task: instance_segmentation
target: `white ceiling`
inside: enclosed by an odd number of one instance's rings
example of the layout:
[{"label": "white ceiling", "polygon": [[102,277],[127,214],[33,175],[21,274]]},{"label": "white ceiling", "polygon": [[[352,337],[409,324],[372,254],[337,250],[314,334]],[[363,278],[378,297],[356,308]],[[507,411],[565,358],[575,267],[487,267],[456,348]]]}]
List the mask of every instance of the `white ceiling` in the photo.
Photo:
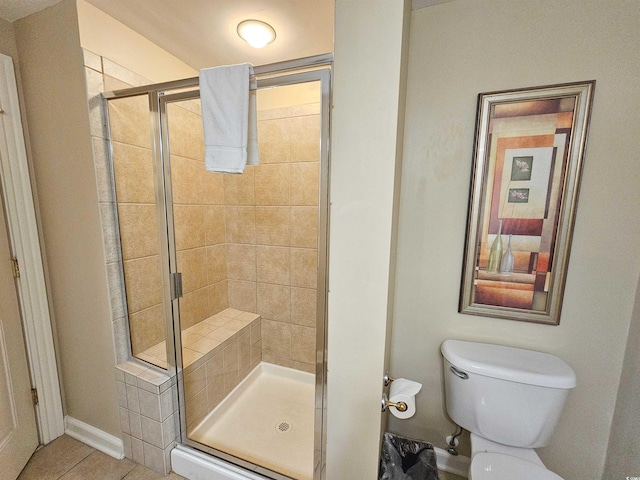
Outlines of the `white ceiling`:
[{"label": "white ceiling", "polygon": [[[334,0],[180,0],[86,0],[90,3],[149,39],[164,49],[196,69],[239,62],[250,62],[258,65],[331,52],[333,48],[333,28]],[[276,40],[259,51],[248,46],[236,33],[237,24],[246,19],[256,19],[269,23],[277,32]]]},{"label": "white ceiling", "polygon": [[[206,67],[240,62],[250,62],[258,65],[331,52],[333,48],[333,32],[334,0],[116,0],[87,0],[88,2],[144,36],[197,70]],[[258,19],[271,24],[277,32],[277,38],[273,43],[260,50],[252,49],[236,35],[236,25],[244,19]],[[62,0],[0,0],[0,17],[12,22],[57,3]],[[452,0],[412,0],[414,9],[425,7]]]}]

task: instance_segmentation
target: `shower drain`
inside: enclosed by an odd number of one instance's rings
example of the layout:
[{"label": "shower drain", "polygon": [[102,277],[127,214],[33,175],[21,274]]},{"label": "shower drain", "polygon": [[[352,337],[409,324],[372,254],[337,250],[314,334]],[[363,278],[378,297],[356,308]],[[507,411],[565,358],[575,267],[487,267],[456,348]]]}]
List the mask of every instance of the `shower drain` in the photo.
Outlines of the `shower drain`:
[{"label": "shower drain", "polygon": [[293,426],[290,421],[282,421],[277,423],[275,427],[276,431],[280,433],[284,433],[288,432],[292,430]]}]

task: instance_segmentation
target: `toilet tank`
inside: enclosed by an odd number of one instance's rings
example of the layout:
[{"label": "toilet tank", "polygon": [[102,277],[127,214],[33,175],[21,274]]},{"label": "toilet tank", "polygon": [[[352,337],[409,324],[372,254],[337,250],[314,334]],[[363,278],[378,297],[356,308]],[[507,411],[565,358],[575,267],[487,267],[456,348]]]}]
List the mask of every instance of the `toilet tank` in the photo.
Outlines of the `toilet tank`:
[{"label": "toilet tank", "polygon": [[576,384],[576,376],[570,366],[558,357],[549,354],[504,346],[455,340],[446,340],[441,347],[444,363],[446,406],[448,414],[455,423],[473,433],[490,440],[506,445],[524,448],[537,448],[547,444],[558,422],[568,393]]}]

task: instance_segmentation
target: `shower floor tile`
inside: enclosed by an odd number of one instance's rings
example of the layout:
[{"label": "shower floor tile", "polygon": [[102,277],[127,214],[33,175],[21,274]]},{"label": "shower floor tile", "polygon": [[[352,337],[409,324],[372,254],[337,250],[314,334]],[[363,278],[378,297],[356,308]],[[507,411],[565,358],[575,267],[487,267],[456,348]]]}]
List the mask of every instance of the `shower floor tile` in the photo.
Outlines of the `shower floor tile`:
[{"label": "shower floor tile", "polygon": [[194,429],[188,434],[191,439],[293,478],[302,480],[313,479],[315,379],[311,374],[262,362],[234,391]]}]

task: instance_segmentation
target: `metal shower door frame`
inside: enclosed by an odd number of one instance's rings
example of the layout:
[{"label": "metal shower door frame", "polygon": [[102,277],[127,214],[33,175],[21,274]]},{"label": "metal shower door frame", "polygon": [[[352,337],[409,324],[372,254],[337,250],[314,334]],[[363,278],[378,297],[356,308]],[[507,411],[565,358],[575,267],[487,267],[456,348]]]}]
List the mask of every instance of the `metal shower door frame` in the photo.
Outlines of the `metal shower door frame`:
[{"label": "metal shower door frame", "polygon": [[[148,92],[152,123],[154,167],[159,243],[167,246],[167,251],[161,254],[161,263],[168,369],[168,374],[177,378],[181,443],[253,471],[277,480],[285,480],[290,478],[189,439],[187,435],[186,413],[180,321],[179,297],[176,293],[176,278],[180,275],[177,266],[170,155],[170,134],[168,122],[167,105],[171,103],[200,99],[200,91],[194,85],[185,85],[186,91],[165,94],[161,89]],[[257,75],[264,74],[270,77],[257,80],[257,90],[319,81],[321,88],[321,105],[318,251],[318,283],[317,294],[315,392],[314,446],[314,480],[321,480],[324,470],[326,446],[326,361],[327,346],[326,327],[327,323],[326,308],[328,284],[327,260],[328,256],[329,190],[329,152],[331,88],[331,66],[329,61],[322,65],[308,65],[314,69],[298,73],[281,73],[281,70],[267,71],[257,68]]]}]

